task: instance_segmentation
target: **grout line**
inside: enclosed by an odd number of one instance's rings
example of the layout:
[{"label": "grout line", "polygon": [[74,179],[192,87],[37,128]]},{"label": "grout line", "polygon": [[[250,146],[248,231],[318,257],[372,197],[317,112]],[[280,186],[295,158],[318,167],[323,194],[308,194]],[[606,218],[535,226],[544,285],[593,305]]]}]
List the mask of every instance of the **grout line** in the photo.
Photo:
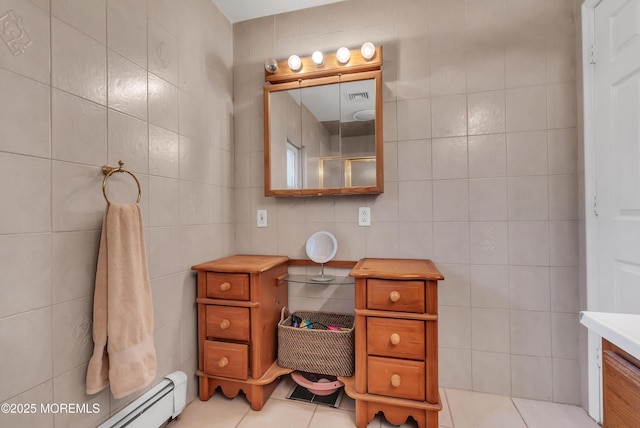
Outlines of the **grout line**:
[{"label": "grout line", "polygon": [[513,396],[509,396],[509,399],[513,405],[516,410],[518,414],[521,418],[525,426],[526,427],[528,428],[529,426],[526,421],[519,408],[515,402],[513,400]]}]

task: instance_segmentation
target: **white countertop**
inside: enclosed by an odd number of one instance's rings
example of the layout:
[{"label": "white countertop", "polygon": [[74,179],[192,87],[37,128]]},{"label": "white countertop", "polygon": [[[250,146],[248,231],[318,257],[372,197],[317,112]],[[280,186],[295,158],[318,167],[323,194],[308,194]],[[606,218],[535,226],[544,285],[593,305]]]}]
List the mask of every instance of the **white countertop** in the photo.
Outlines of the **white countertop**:
[{"label": "white countertop", "polygon": [[636,358],[640,358],[640,315],[636,314],[626,314],[602,312],[582,311],[580,314],[580,322],[595,333],[627,352]]}]

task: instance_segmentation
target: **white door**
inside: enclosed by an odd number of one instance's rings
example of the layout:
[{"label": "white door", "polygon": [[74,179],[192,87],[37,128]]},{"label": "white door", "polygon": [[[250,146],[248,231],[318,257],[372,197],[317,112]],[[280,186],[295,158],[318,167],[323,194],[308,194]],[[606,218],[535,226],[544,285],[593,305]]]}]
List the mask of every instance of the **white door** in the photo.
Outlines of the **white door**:
[{"label": "white door", "polygon": [[596,227],[597,277],[595,285],[598,289],[597,296],[597,307],[591,310],[611,312],[640,313],[640,0],[604,0],[595,8],[594,49],[594,107],[596,198]]}]

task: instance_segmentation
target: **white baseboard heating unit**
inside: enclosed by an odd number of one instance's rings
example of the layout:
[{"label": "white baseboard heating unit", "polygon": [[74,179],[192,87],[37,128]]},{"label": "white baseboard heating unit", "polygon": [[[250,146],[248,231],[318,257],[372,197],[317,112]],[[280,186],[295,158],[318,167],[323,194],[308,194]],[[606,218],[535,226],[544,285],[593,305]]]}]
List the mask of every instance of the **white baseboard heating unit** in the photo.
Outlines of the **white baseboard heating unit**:
[{"label": "white baseboard heating unit", "polygon": [[186,406],[186,395],[187,375],[179,370],[168,375],[160,382],[102,424],[97,428],[157,428],[178,416]]}]

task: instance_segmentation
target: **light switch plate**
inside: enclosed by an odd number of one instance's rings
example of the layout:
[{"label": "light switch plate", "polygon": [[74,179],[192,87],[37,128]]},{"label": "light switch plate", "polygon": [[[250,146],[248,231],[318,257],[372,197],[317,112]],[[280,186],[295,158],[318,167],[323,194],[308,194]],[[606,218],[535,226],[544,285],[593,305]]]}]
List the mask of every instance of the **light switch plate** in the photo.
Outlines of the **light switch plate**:
[{"label": "light switch plate", "polygon": [[262,228],[266,228],[268,224],[267,219],[267,210],[257,210],[257,227]]}]

